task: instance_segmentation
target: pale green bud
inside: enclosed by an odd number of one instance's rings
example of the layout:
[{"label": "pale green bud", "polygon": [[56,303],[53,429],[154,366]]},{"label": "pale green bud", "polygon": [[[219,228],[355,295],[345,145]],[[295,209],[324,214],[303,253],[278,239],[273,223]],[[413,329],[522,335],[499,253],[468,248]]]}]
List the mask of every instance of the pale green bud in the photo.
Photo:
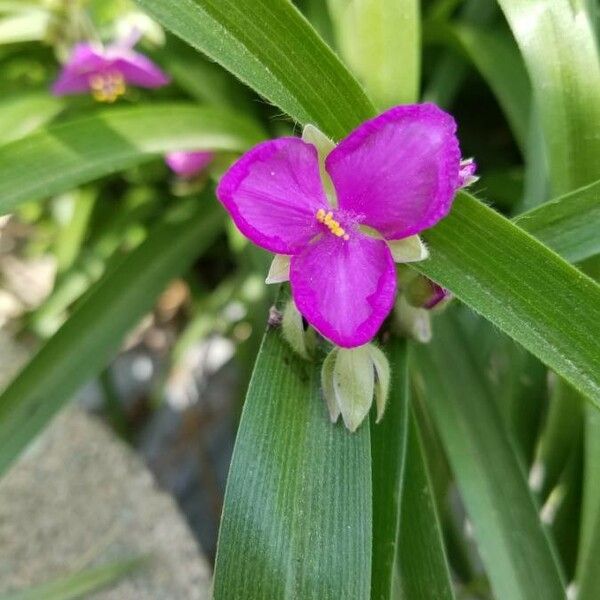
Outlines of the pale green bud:
[{"label": "pale green bud", "polygon": [[372,344],[368,345],[370,355],[375,371],[375,397],[377,413],[376,423],[380,422],[383,416],[386,406],[390,388],[391,374],[389,363],[384,353],[377,347]]},{"label": "pale green bud", "polygon": [[342,348],[338,350],[334,368],[333,379],[334,390],[337,398],[338,404],[345,426],[352,432],[356,431],[369,412],[374,397],[374,370],[372,360],[367,345],[356,348],[348,349]]},{"label": "pale green bud", "polygon": [[387,359],[381,350],[371,343],[357,348],[334,348],[324,361],[321,373],[322,390],[332,422],[336,422],[341,414],[345,426],[352,432],[356,431],[368,414],[375,396],[377,411],[377,422],[382,418],[386,403],[390,385],[390,368]]},{"label": "pale green bud", "polygon": [[336,423],[341,413],[338,403],[334,388],[333,379],[335,363],[337,356],[338,349],[334,348],[327,356],[323,363],[321,373],[321,385],[323,394],[330,416],[331,422]]},{"label": "pale green bud", "polygon": [[403,239],[387,241],[388,246],[396,263],[408,263],[421,261],[427,259],[429,255],[429,251],[418,235],[414,235]]},{"label": "pale green bud", "polygon": [[289,281],[290,266],[291,256],[276,254],[273,259],[268,274],[264,283],[271,284],[281,283]]}]

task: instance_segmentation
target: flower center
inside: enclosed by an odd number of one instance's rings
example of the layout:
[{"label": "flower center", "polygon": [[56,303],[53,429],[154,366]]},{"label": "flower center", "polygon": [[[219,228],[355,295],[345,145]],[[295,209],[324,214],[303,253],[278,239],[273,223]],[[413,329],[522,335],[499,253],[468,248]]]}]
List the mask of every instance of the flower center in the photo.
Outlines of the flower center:
[{"label": "flower center", "polygon": [[326,212],[325,210],[321,208],[317,212],[315,216],[318,222],[324,224],[328,228],[331,233],[337,237],[343,238],[344,240],[348,240],[349,236],[346,232],[340,225],[340,223],[333,218],[333,213],[330,211]]},{"label": "flower center", "polygon": [[89,83],[92,95],[96,101],[112,103],[118,98],[124,94],[126,90],[126,83],[124,77],[119,71],[114,70],[101,73],[97,73],[90,76]]}]

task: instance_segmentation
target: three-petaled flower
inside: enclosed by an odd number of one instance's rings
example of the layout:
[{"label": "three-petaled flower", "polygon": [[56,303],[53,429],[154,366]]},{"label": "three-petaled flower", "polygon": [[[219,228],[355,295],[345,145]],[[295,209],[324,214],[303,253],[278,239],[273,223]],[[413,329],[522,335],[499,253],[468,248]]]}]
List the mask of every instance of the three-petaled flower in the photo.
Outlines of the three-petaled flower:
[{"label": "three-petaled flower", "polygon": [[112,103],[126,92],[127,85],[148,88],[157,88],[169,84],[169,78],[160,68],[144,55],[132,49],[139,36],[134,34],[130,39],[105,46],[83,42],[75,45],[69,58],[52,87],[53,95],[64,95],[90,93],[97,101]]},{"label": "three-petaled flower", "polygon": [[396,293],[395,244],[413,245],[418,233],[433,226],[449,212],[457,189],[466,183],[474,168],[470,163],[462,165],[454,118],[432,104],[397,106],[359,126],[321,159],[315,146],[298,138],[288,137],[260,143],[239,159],[222,178],[217,190],[217,196],[229,212],[240,231],[256,244],[272,252],[291,257],[289,275],[293,298],[300,312],[313,327],[338,346],[350,348],[365,344],[374,337],[393,306]]}]

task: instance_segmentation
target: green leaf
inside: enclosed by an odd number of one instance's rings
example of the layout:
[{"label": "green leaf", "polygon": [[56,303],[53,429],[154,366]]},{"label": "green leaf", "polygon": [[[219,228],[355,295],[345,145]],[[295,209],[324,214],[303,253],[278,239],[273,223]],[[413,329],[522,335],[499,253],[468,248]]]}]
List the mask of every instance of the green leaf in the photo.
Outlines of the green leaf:
[{"label": "green leaf", "polygon": [[469,344],[462,329],[450,313],[436,319],[434,339],[430,345],[413,346],[416,361],[418,386],[425,391],[428,406],[443,442],[474,530],[482,560],[487,571],[496,597],[514,600],[565,600],[565,590],[553,550],[541,523],[523,471],[511,444],[491,394],[484,384],[474,354],[477,350],[476,337]]},{"label": "green leaf", "polygon": [[386,412],[382,421],[376,425],[375,413],[371,419],[371,438],[373,501],[373,546],[371,592],[371,600],[389,600],[392,596],[392,586],[397,554],[399,546],[398,531],[400,520],[401,493],[404,476],[404,468],[407,433],[407,416],[409,393],[408,384],[406,340],[394,338],[385,346],[385,353],[391,365],[391,389]]},{"label": "green leaf", "polygon": [[328,46],[320,38],[291,2],[282,0],[188,0],[184,2],[170,2],[163,0],[136,0],[159,22],[191,45],[222,65],[264,97],[278,106],[294,119],[304,124],[313,123],[333,139],[339,139],[366,118],[373,115],[374,109],[359,85],[351,76]]},{"label": "green leaf", "polygon": [[579,588],[578,600],[594,600],[600,596],[600,580],[598,576],[598,554],[600,550],[600,478],[599,474],[600,458],[600,413],[592,407],[588,407],[585,413],[584,446],[584,479],[582,517],[580,530],[579,553],[576,572],[576,581]]},{"label": "green leaf", "polygon": [[579,262],[587,258],[600,254],[600,204],[598,200],[600,193],[600,180],[546,203],[517,217],[514,221],[519,227],[525,230],[570,262]]},{"label": "green leaf", "polygon": [[0,101],[0,142],[4,144],[29,134],[53,119],[64,107],[63,101],[50,95],[46,92],[34,92],[15,95],[4,98]]},{"label": "green leaf", "polygon": [[555,193],[564,193],[591,182],[597,175],[597,167],[600,156],[600,66],[595,38],[584,4],[579,0],[498,0],[522,52],[531,78],[535,101],[540,112],[548,158],[553,189]]},{"label": "green leaf", "polygon": [[279,330],[270,328],[260,350],[241,419],[227,485],[215,570],[214,600],[246,598],[265,600],[280,598],[292,600],[338,600],[342,598],[369,600],[371,581],[371,528],[372,524],[370,449],[369,427],[363,426],[354,434],[348,433],[343,426],[330,424],[320,388],[320,365],[298,359],[282,338]]},{"label": "green leaf", "polygon": [[101,371],[113,353],[117,351],[124,337],[151,308],[157,297],[171,279],[181,274],[218,233],[222,213],[211,200],[211,193],[206,193],[200,197],[175,209],[165,219],[149,236],[145,242],[100,280],[61,328],[37,353],[0,397],[0,474],[82,385]]},{"label": "green leaf", "polygon": [[0,600],[74,600],[78,598],[83,598],[101,589],[117,582],[138,569],[145,564],[145,558],[132,558],[97,567],[86,569],[66,577],[45,583],[35,587],[16,592],[10,593],[0,596]]},{"label": "green leaf", "polygon": [[409,422],[404,485],[402,493],[402,510],[400,523],[398,565],[400,585],[403,597],[409,600],[452,600],[454,596],[451,577],[446,555],[443,538],[425,453],[418,425],[414,415],[411,410]]},{"label": "green leaf", "polygon": [[597,405],[600,398],[600,370],[597,341],[600,337],[600,286],[504,218],[464,192],[457,195],[451,215],[423,235],[430,249],[430,259],[412,266],[453,291],[458,297],[501,329],[569,381]]},{"label": "green leaf", "polygon": [[344,59],[364,85],[366,90],[377,106],[382,109],[398,104],[414,102],[418,98],[420,82],[420,58],[421,53],[420,40],[420,3],[416,0],[327,0],[331,15],[338,45]]},{"label": "green leaf", "polygon": [[0,44],[6,44],[39,41],[45,38],[50,22],[50,17],[48,12],[39,9],[33,10],[27,11],[20,11],[19,13],[10,15],[0,19]]},{"label": "green leaf", "polygon": [[[583,398],[577,391],[563,381],[559,379],[552,387],[545,423],[539,439],[535,465],[530,479],[532,487],[543,502],[557,483],[561,474],[564,470],[569,457],[572,452],[575,441],[580,438],[583,422]],[[597,412],[596,407],[590,407],[590,411]],[[586,477],[586,481],[592,481]]]},{"label": "green leaf", "polygon": [[168,151],[209,149],[215,150],[242,151],[261,140],[264,133],[251,121],[225,110],[211,107],[199,107],[183,104],[166,104],[147,107],[115,108],[52,126],[21,139],[0,147],[0,213],[7,213],[21,202],[43,198],[119,170],[145,162]]}]

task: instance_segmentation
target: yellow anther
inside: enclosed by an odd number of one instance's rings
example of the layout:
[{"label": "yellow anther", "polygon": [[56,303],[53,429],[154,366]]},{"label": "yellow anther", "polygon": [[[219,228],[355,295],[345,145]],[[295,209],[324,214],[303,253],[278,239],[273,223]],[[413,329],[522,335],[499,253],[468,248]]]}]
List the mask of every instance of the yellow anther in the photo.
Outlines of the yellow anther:
[{"label": "yellow anther", "polygon": [[126,83],[122,74],[116,70],[104,73],[99,73],[91,75],[89,79],[89,83],[92,95],[97,101],[111,103],[124,94],[126,90]]},{"label": "yellow anther", "polygon": [[333,219],[333,214],[330,210],[327,214],[323,208],[317,210],[316,217],[317,221],[327,226],[330,232],[337,237],[343,238],[344,240],[348,240],[349,236],[341,226],[339,222]]}]

